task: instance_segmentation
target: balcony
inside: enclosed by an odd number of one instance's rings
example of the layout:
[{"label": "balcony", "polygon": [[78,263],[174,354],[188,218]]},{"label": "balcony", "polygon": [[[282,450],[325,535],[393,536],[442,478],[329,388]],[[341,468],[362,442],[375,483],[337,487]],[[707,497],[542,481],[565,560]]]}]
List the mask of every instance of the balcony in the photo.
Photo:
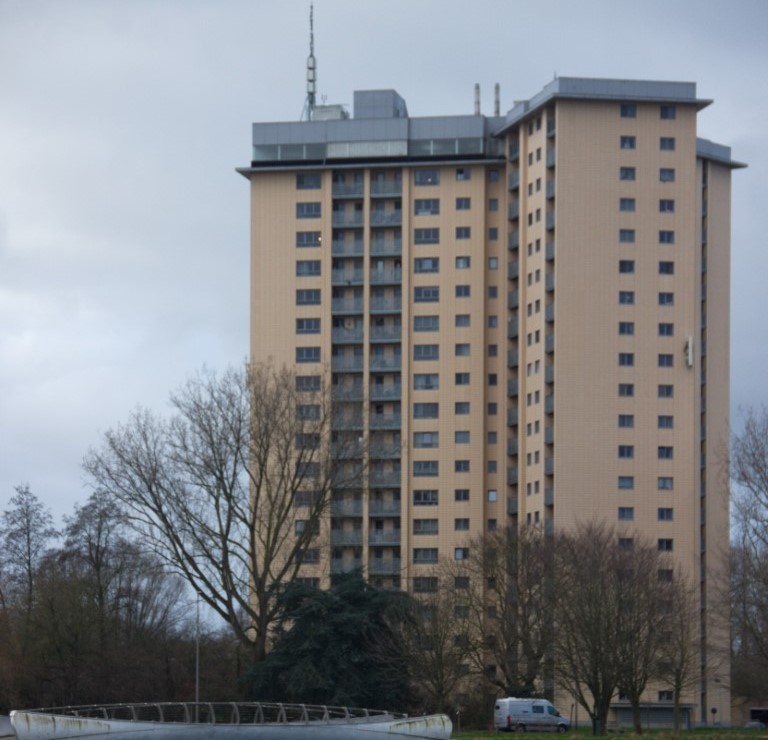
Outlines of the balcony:
[{"label": "balcony", "polygon": [[516,408],[512,408],[508,410],[507,417],[507,425],[511,427],[517,426],[518,422],[518,412]]},{"label": "balcony", "polygon": [[508,339],[516,339],[519,335],[519,324],[518,319],[510,319],[508,322]]},{"label": "balcony", "polygon": [[400,342],[402,335],[402,327],[399,325],[393,325],[391,326],[372,326],[370,332],[370,340],[373,342]]},{"label": "balcony", "polygon": [[396,197],[402,194],[402,180],[373,180],[371,183],[371,197]]},{"label": "balcony", "polygon": [[402,307],[402,298],[399,296],[372,296],[370,300],[370,308],[371,312],[400,312]]},{"label": "balcony", "polygon": [[518,468],[515,466],[508,468],[507,475],[507,485],[518,485]]},{"label": "balcony", "polygon": [[545,413],[550,415],[554,413],[554,394],[548,394],[545,396],[544,403]]},{"label": "balcony", "polygon": [[554,506],[554,491],[553,487],[548,486],[544,488],[544,502],[545,506]]},{"label": "balcony", "polygon": [[553,199],[555,196],[555,180],[548,180],[546,184],[546,195],[547,199]]},{"label": "balcony", "polygon": [[376,488],[399,488],[401,485],[401,471],[399,470],[381,471],[371,470],[369,474],[369,486]]},{"label": "balcony", "polygon": [[332,339],[333,343],[359,343],[363,341],[363,330],[362,326],[352,328],[334,327],[332,330]]},{"label": "balcony", "polygon": [[331,531],[331,545],[361,546],[363,543],[362,529],[347,530],[333,529]]},{"label": "balcony", "polygon": [[519,203],[515,201],[509,203],[508,210],[508,220],[515,220],[519,218]]},{"label": "balcony", "polygon": [[331,574],[336,575],[344,574],[353,572],[362,568],[362,559],[360,558],[347,559],[339,558],[331,558]]},{"label": "balcony", "polygon": [[518,443],[516,438],[511,438],[507,440],[507,456],[516,456],[518,453]]},{"label": "balcony", "polygon": [[547,365],[545,368],[545,382],[549,384],[554,383],[555,378],[554,365]]},{"label": "balcony", "polygon": [[386,371],[398,371],[401,369],[402,361],[399,355],[382,356],[370,355],[370,368],[371,372]]},{"label": "balcony", "polygon": [[362,372],[363,368],[363,356],[343,356],[332,356],[331,361],[331,368],[334,371],[349,372]]},{"label": "balcony", "polygon": [[514,368],[518,367],[519,361],[519,352],[516,350],[510,350],[508,353],[508,357],[507,364],[508,368]]},{"label": "balcony", "polygon": [[402,453],[402,446],[399,444],[389,443],[372,443],[369,448],[369,455],[371,459],[384,460],[390,459],[395,460],[400,460]]},{"label": "balcony", "polygon": [[545,252],[546,260],[550,262],[554,261],[555,257],[555,245],[554,240],[548,239],[546,242]]},{"label": "balcony", "polygon": [[[331,445],[331,458],[338,460],[349,460],[354,459],[358,460],[362,458],[364,450],[362,444],[358,442],[333,442]],[[362,428],[362,417],[360,417],[361,426]],[[342,429],[349,427],[341,426]]]},{"label": "balcony", "polygon": [[556,153],[554,148],[548,148],[546,155],[546,164],[547,168],[553,168],[555,165],[556,157]]},{"label": "balcony", "polygon": [[402,238],[390,238],[388,239],[378,239],[371,242],[371,256],[398,256],[402,254]]},{"label": "balcony", "polygon": [[519,509],[518,504],[518,500],[517,495],[511,495],[507,500],[507,514],[510,516],[517,516]]},{"label": "balcony", "polygon": [[554,352],[555,348],[555,339],[554,334],[547,334],[545,338],[545,352],[549,354]]},{"label": "balcony", "polygon": [[332,309],[332,313],[339,314],[347,313],[352,314],[363,313],[363,298],[333,298],[331,307]]},{"label": "balcony", "polygon": [[[363,415],[360,413],[356,414],[336,413],[332,421],[332,428],[334,431],[359,430],[363,428]],[[348,450],[351,448],[350,443],[342,446]],[[361,453],[355,456],[357,457],[361,457]]]},{"label": "balcony", "polygon": [[508,279],[513,280],[517,279],[519,276],[519,261],[514,261],[509,263],[508,270]]},{"label": "balcony", "polygon": [[332,500],[330,504],[330,512],[332,516],[356,518],[361,517],[363,512],[363,505],[361,500],[345,500]]},{"label": "balcony", "polygon": [[333,183],[332,192],[333,197],[338,198],[362,198],[364,193],[363,182],[355,182],[353,183]]},{"label": "balcony", "polygon": [[516,251],[519,247],[519,232],[516,230],[510,230],[508,237],[508,249],[511,251]]},{"label": "balcony", "polygon": [[332,243],[332,256],[362,256],[364,253],[364,244],[362,240],[354,240],[334,239]]},{"label": "balcony", "polygon": [[555,320],[555,307],[554,303],[550,303],[545,305],[545,319],[547,323],[553,323]]},{"label": "balcony", "polygon": [[554,475],[555,469],[554,457],[545,457],[544,464],[544,469],[545,475],[551,476]]},{"label": "balcony", "polygon": [[369,502],[369,516],[376,517],[392,518],[401,516],[401,501],[378,501],[374,499]]},{"label": "balcony", "polygon": [[332,226],[335,228],[362,228],[364,224],[362,211],[337,211],[332,213]]},{"label": "balcony", "polygon": [[368,568],[369,575],[378,576],[395,575],[399,575],[401,570],[401,560],[398,558],[370,558]]},{"label": "balcony", "polygon": [[554,444],[554,427],[550,426],[546,426],[544,432],[544,436],[545,444],[550,445]]},{"label": "balcony", "polygon": [[363,269],[356,269],[352,270],[344,269],[334,269],[332,272],[332,285],[342,285],[363,284]]},{"label": "balcony", "polygon": [[508,297],[508,307],[510,310],[517,309],[519,305],[519,290],[514,290],[509,292]]},{"label": "balcony", "polygon": [[363,397],[363,387],[360,385],[353,385],[337,385],[332,387],[331,394],[332,401],[362,401]]},{"label": "balcony", "polygon": [[401,542],[401,534],[399,529],[383,530],[375,530],[373,529],[369,531],[368,546],[399,546]]},{"label": "balcony", "polygon": [[518,390],[518,381],[514,379],[508,381],[507,395],[512,398],[518,397],[519,388]]},{"label": "balcony", "polygon": [[555,289],[555,277],[554,273],[547,273],[545,283],[547,293],[548,292],[553,292]]},{"label": "balcony", "polygon": [[385,401],[400,400],[402,396],[402,387],[400,383],[382,384],[374,384],[376,383],[370,385],[369,392],[371,402],[372,401]]},{"label": "balcony", "polygon": [[386,268],[382,269],[374,269],[370,271],[370,282],[372,285],[393,284],[400,284],[402,281],[402,272],[401,268]]},{"label": "balcony", "polygon": [[548,211],[546,214],[546,230],[555,230],[555,215],[554,211]]},{"label": "balcony", "polygon": [[508,190],[513,191],[518,190],[520,181],[520,176],[519,171],[515,170],[509,173],[508,180]]},{"label": "balcony", "polygon": [[369,427],[374,430],[393,429],[399,429],[401,426],[401,414],[374,414],[369,415]]},{"label": "balcony", "polygon": [[388,211],[377,211],[373,210],[370,214],[370,223],[372,227],[377,227],[400,226],[402,223],[402,211],[398,210]]}]

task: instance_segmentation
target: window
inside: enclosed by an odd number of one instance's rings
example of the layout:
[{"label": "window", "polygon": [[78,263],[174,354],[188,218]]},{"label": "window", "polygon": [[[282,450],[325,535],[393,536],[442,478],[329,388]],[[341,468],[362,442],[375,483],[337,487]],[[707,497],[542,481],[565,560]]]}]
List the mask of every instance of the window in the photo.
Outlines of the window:
[{"label": "window", "polygon": [[418,228],[414,230],[414,244],[439,244],[439,228]]},{"label": "window", "polygon": [[487,381],[489,386],[496,386],[498,383],[498,374],[494,373],[490,373],[489,372]]},{"label": "window", "polygon": [[319,276],[321,273],[321,260],[300,260],[296,262],[296,275],[300,277],[307,276]]},{"label": "window", "polygon": [[456,181],[467,181],[471,179],[471,169],[467,168],[456,168]]},{"label": "window", "polygon": [[494,315],[489,315],[487,319],[487,327],[490,328],[496,328],[498,325],[498,316]]},{"label": "window", "polygon": [[618,385],[618,395],[621,397],[634,397],[634,385],[627,383],[623,383]]},{"label": "window", "polygon": [[618,488],[622,490],[629,490],[634,489],[634,476],[618,476]]},{"label": "window", "polygon": [[439,302],[439,286],[418,286],[414,288],[414,300],[416,303],[431,302]]},{"label": "window", "polygon": [[670,306],[674,305],[674,293],[670,292],[660,292],[658,295],[658,302],[660,306]]},{"label": "window", "polygon": [[619,459],[630,459],[634,458],[634,447],[631,445],[620,445],[618,448],[618,455]]},{"label": "window", "polygon": [[671,168],[660,168],[659,173],[659,180],[662,182],[675,182],[675,169]]},{"label": "window", "polygon": [[618,540],[618,549],[626,551],[631,551],[634,546],[634,542],[633,538],[629,537],[619,537]]},{"label": "window", "polygon": [[636,116],[637,108],[636,104],[632,103],[624,103],[620,105],[620,114],[622,118],[635,118]]},{"label": "window", "polygon": [[673,367],[673,354],[658,354],[658,367]]},{"label": "window", "polygon": [[436,373],[430,373],[428,374],[414,374],[414,390],[437,390],[439,387],[439,375]]},{"label": "window", "polygon": [[470,402],[455,402],[454,411],[455,415],[468,415],[470,412]]},{"label": "window", "polygon": [[296,290],[296,305],[319,305],[321,301],[321,294],[320,289],[311,289],[307,290]]},{"label": "window", "polygon": [[456,269],[469,269],[470,267],[471,260],[469,256],[457,256],[455,259],[455,265]]},{"label": "window", "polygon": [[470,343],[457,343],[455,346],[455,356],[470,356]]},{"label": "window", "polygon": [[657,418],[657,427],[661,429],[672,429],[674,424],[672,415],[659,415]]},{"label": "window", "polygon": [[464,298],[470,296],[470,285],[456,285],[455,288],[455,296],[458,298]]},{"label": "window", "polygon": [[455,317],[455,327],[470,327],[470,314],[457,314]]},{"label": "window", "polygon": [[674,274],[674,261],[659,261],[659,274],[666,275],[670,275]]},{"label": "window", "polygon": [[624,274],[629,274],[634,273],[635,269],[635,264],[634,260],[619,260],[619,273]]},{"label": "window", "polygon": [[619,234],[619,241],[622,243],[635,243],[635,229],[620,229]]},{"label": "window", "polygon": [[[658,569],[657,574],[658,581],[663,582],[672,582],[673,578],[673,569]],[[662,701],[661,694],[667,692],[659,692],[659,700]],[[670,696],[668,700],[672,700],[672,696]],[[670,694],[673,692],[669,692]]]},{"label": "window", "polygon": [[439,316],[414,316],[414,332],[430,332],[439,330]]},{"label": "window", "polygon": [[296,378],[296,390],[299,392],[312,392],[319,391],[321,387],[321,377],[318,375],[298,375]]},{"label": "window", "polygon": [[439,447],[439,432],[414,432],[414,448],[435,448]]},{"label": "window", "polygon": [[300,248],[321,247],[321,231],[298,231],[296,234],[296,247]]},{"label": "window", "polygon": [[413,466],[413,475],[416,477],[434,477],[438,476],[439,465],[437,461],[414,461]]},{"label": "window", "polygon": [[418,361],[423,360],[439,360],[439,345],[435,344],[418,344],[414,346],[414,360]]},{"label": "window", "polygon": [[470,385],[470,373],[467,372],[455,373],[455,385]]},{"label": "window", "polygon": [[471,203],[471,199],[468,197],[457,197],[456,200],[456,210],[469,210]]},{"label": "window", "polygon": [[320,347],[298,347],[296,350],[296,363],[311,363],[320,361]]},{"label": "window", "polygon": [[673,552],[673,539],[669,538],[659,538],[657,546],[658,551],[663,552]]},{"label": "window", "polygon": [[300,173],[296,175],[296,189],[303,190],[320,189],[321,185],[321,173]]},{"label": "window", "polygon": [[488,182],[495,183],[499,181],[499,169],[493,168],[488,170]]},{"label": "window", "polygon": [[488,502],[492,503],[496,502],[498,497],[496,489],[489,489],[487,492],[487,498]]},{"label": "window", "polygon": [[665,151],[675,151],[675,137],[660,137],[660,150]]},{"label": "window", "polygon": [[619,203],[619,210],[625,212],[634,212],[636,209],[636,202],[634,198],[620,198]]},{"label": "window", "polygon": [[658,521],[673,521],[673,508],[667,507],[660,507],[657,511],[657,517]]},{"label": "window", "polygon": [[455,460],[455,472],[470,472],[470,460]]},{"label": "window", "polygon": [[630,521],[634,520],[634,507],[618,507],[618,519],[621,521]]},{"label": "window", "polygon": [[659,211],[662,213],[673,213],[675,209],[675,201],[672,199],[661,199],[659,202]]},{"label": "window", "polygon": [[488,237],[489,241],[494,241],[498,240],[498,228],[496,227],[489,227],[488,233]]},{"label": "window", "polygon": [[661,384],[658,387],[658,398],[673,398],[673,385]]},{"label": "window", "polygon": [[454,548],[454,559],[458,561],[467,560],[469,557],[469,548],[464,547]]},{"label": "window", "polygon": [[634,415],[629,415],[625,414],[623,415],[619,415],[618,420],[618,426],[621,428],[634,428]]},{"label": "window", "polygon": [[467,518],[455,518],[454,523],[454,531],[468,531],[470,527],[470,520]]},{"label": "window", "polygon": [[498,354],[498,345],[496,344],[489,344],[487,348],[487,351],[488,357],[496,357]]},{"label": "window", "polygon": [[630,335],[634,335],[634,322],[619,322],[619,335],[623,335],[627,336]]},{"label": "window", "polygon": [[636,149],[636,136],[621,135],[620,138],[620,149]]},{"label": "window", "polygon": [[468,576],[455,576],[454,579],[454,588],[457,590],[467,590],[470,584],[470,580]]},{"label": "window", "polygon": [[413,562],[416,564],[436,564],[438,561],[438,552],[437,548],[413,548]]},{"label": "window", "polygon": [[462,226],[460,227],[456,227],[455,234],[456,240],[469,239],[471,234],[471,229],[467,226]]},{"label": "window", "polygon": [[319,404],[299,404],[296,408],[296,418],[299,420],[320,420],[320,412],[321,408]]},{"label": "window", "polygon": [[675,235],[674,231],[668,230],[660,230],[659,233],[659,243],[666,244],[673,244],[675,241]]},{"label": "window", "polygon": [[658,328],[658,332],[659,336],[674,336],[674,323],[659,323]]},{"label": "window", "polygon": [[299,219],[316,218],[320,218],[321,214],[321,202],[302,202],[296,204],[296,217]]},{"label": "window", "polygon": [[660,105],[660,119],[671,120],[676,118],[676,105]]},{"label": "window", "polygon": [[665,490],[665,491],[674,489],[674,481],[673,477],[665,476],[661,476],[657,478],[657,489],[660,490]]},{"label": "window", "polygon": [[439,534],[438,521],[437,519],[413,519],[413,534],[418,535],[420,534],[425,535],[435,535]]},{"label": "window", "polygon": [[414,171],[414,184],[417,186],[431,186],[438,185],[440,180],[440,174],[438,170],[432,169],[422,169]]},{"label": "window", "polygon": [[433,257],[431,258],[415,258],[414,263],[414,273],[435,273],[439,272],[439,257]]},{"label": "window", "polygon": [[634,181],[636,178],[636,172],[634,167],[620,167],[619,174],[620,180],[625,181]]},{"label": "window", "polygon": [[459,431],[455,431],[454,436],[454,440],[455,444],[468,444],[470,441],[470,432],[467,430],[461,430]]},{"label": "window", "polygon": [[458,502],[465,502],[470,500],[470,493],[469,489],[455,489],[454,494],[454,500]]},{"label": "window", "polygon": [[415,506],[437,506],[439,500],[438,491],[435,489],[418,489],[413,491],[413,501]]},{"label": "window", "polygon": [[624,367],[629,367],[634,366],[634,353],[619,353],[618,358],[618,362],[619,366]]},{"label": "window", "polygon": [[419,419],[435,419],[439,417],[439,403],[414,403],[413,408],[414,414],[414,418]]},{"label": "window", "polygon": [[316,334],[320,333],[320,318],[306,318],[304,319],[296,319],[296,334]]},{"label": "window", "polygon": [[419,216],[428,215],[438,215],[440,212],[440,203],[439,199],[415,199],[414,206],[415,215]]},{"label": "window", "polygon": [[630,305],[634,304],[634,291],[619,291],[619,303],[623,305]]},{"label": "window", "polygon": [[433,576],[427,577],[414,577],[413,582],[413,589],[414,593],[436,593],[438,590],[438,578]]},{"label": "window", "polygon": [[498,410],[498,406],[497,403],[493,402],[489,402],[487,405],[487,413],[489,416],[493,416],[497,415]]},{"label": "window", "polygon": [[673,459],[673,446],[659,446],[657,451],[658,459]]}]

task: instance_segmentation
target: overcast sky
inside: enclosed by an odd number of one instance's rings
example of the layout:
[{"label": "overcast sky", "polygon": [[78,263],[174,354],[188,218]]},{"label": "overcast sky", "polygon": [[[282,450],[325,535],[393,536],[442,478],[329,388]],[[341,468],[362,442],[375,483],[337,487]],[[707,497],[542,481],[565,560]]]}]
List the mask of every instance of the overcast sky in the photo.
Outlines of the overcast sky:
[{"label": "overcast sky", "polygon": [[[304,103],[309,0],[0,0],[0,510],[5,508],[16,484],[28,483],[59,519],[89,495],[80,467],[83,455],[138,404],[162,409],[170,391],[203,365],[219,369],[245,359],[248,351],[248,184],[233,168],[249,164],[251,121],[298,120]],[[694,81],[700,97],[716,101],[699,115],[699,135],[733,147],[733,157],[750,165],[733,176],[732,407],[768,401],[766,322],[768,171],[768,40],[768,3],[763,0],[578,0],[538,2],[511,0],[315,0],[315,24],[320,94],[330,103],[351,104],[354,89],[395,88],[406,100],[410,116],[472,113],[474,83],[481,83],[484,114],[492,113],[493,83],[501,83],[502,111],[537,92],[556,75]]]}]

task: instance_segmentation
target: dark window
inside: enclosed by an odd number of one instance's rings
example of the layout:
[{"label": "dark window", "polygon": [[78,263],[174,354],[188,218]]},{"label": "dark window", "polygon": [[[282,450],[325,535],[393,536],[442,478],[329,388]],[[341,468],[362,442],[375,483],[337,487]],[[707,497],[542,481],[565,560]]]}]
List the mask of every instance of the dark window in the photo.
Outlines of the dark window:
[{"label": "dark window", "polygon": [[659,243],[666,244],[673,244],[675,241],[675,235],[674,231],[670,230],[660,230],[659,233]]},{"label": "dark window", "polygon": [[455,235],[457,240],[469,239],[471,235],[471,231],[470,227],[466,226],[456,227]]},{"label": "dark window", "polygon": [[321,246],[321,231],[300,231],[296,233],[296,246],[300,248],[313,247],[317,247]]},{"label": "dark window", "polygon": [[672,398],[674,394],[674,386],[667,384],[658,384],[658,398]]},{"label": "dark window", "polygon": [[300,260],[296,262],[296,275],[301,277],[306,276],[319,276],[321,273],[321,260]]},{"label": "dark window", "polygon": [[320,318],[306,318],[302,319],[296,319],[296,334],[315,334],[320,333],[321,323]]},{"label": "dark window", "polygon": [[619,291],[619,303],[625,305],[630,305],[634,304],[634,291]]},{"label": "dark window", "polygon": [[424,169],[414,171],[414,184],[417,186],[431,186],[438,185],[440,180],[440,174],[438,170],[430,169]]},{"label": "dark window", "polygon": [[439,244],[439,228],[417,228],[414,232],[414,240],[415,244]]},{"label": "dark window", "polygon": [[635,269],[635,264],[634,260],[619,260],[619,272],[625,274],[634,273]]},{"label": "dark window", "polygon": [[320,361],[320,347],[298,347],[296,350],[296,363],[314,363]]},{"label": "dark window", "polygon": [[424,332],[439,331],[439,316],[414,316],[414,332]]},{"label": "dark window", "polygon": [[634,335],[634,322],[619,322],[619,335]]},{"label": "dark window", "polygon": [[666,275],[670,275],[674,274],[674,261],[659,261],[659,274]]},{"label": "dark window", "polygon": [[435,360],[439,359],[439,344],[418,344],[414,346],[414,360]]},{"label": "dark window", "polygon": [[296,305],[319,305],[321,301],[321,294],[320,289],[305,289],[305,290],[296,290]]},{"label": "dark window", "polygon": [[439,286],[418,286],[414,288],[414,300],[416,303],[429,302],[439,302]]},{"label": "dark window", "polygon": [[621,397],[634,397],[634,384],[619,384],[618,389],[618,395]]},{"label": "dark window", "polygon": [[300,190],[305,190],[320,189],[321,185],[321,173],[300,173],[296,175],[296,188]]},{"label": "dark window", "polygon": [[662,182],[675,182],[675,169],[671,168],[661,168],[659,171],[659,180]]},{"label": "dark window", "polygon": [[636,171],[634,167],[620,167],[619,175],[621,180],[626,181],[634,181],[636,178]]},{"label": "dark window", "polygon": [[622,135],[620,138],[620,149],[636,149],[636,136]]},{"label": "dark window", "polygon": [[321,387],[321,375],[298,375],[296,378],[296,390],[299,392],[312,392],[319,391]]},{"label": "dark window", "polygon": [[660,105],[660,118],[662,119],[671,120],[676,118],[676,105]]},{"label": "dark window", "polygon": [[675,137],[660,137],[660,150],[671,151],[675,150]]},{"label": "dark window", "polygon": [[300,219],[313,218],[320,218],[321,214],[321,202],[303,202],[296,204],[296,217]]},{"label": "dark window", "polygon": [[636,104],[632,103],[624,103],[620,105],[620,114],[622,118],[635,118],[637,113],[637,108]]},{"label": "dark window", "polygon": [[621,211],[630,212],[634,212],[636,209],[636,202],[634,198],[620,198],[619,207]]},{"label": "dark window", "polygon": [[659,323],[658,328],[658,332],[659,336],[674,336],[674,323]]},{"label": "dark window", "polygon": [[415,258],[414,263],[414,273],[439,273],[439,257],[432,257],[430,258]]},{"label": "dark window", "polygon": [[419,216],[424,215],[438,215],[440,212],[440,203],[439,199],[416,199],[414,205],[415,215]]},{"label": "dark window", "polygon": [[438,491],[434,489],[429,489],[425,490],[414,490],[413,497],[414,505],[421,506],[434,506],[438,505],[439,498]]}]

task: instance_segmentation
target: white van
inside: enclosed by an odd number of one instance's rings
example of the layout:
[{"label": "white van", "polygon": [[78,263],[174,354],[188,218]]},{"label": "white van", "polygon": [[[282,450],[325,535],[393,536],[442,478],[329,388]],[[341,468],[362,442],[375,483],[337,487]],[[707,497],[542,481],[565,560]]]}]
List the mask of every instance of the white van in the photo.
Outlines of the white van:
[{"label": "white van", "polygon": [[542,699],[525,699],[510,697],[496,700],[494,710],[494,724],[497,730],[526,732],[527,731],[548,731],[564,733],[570,729],[570,721],[562,716],[548,700]]}]

